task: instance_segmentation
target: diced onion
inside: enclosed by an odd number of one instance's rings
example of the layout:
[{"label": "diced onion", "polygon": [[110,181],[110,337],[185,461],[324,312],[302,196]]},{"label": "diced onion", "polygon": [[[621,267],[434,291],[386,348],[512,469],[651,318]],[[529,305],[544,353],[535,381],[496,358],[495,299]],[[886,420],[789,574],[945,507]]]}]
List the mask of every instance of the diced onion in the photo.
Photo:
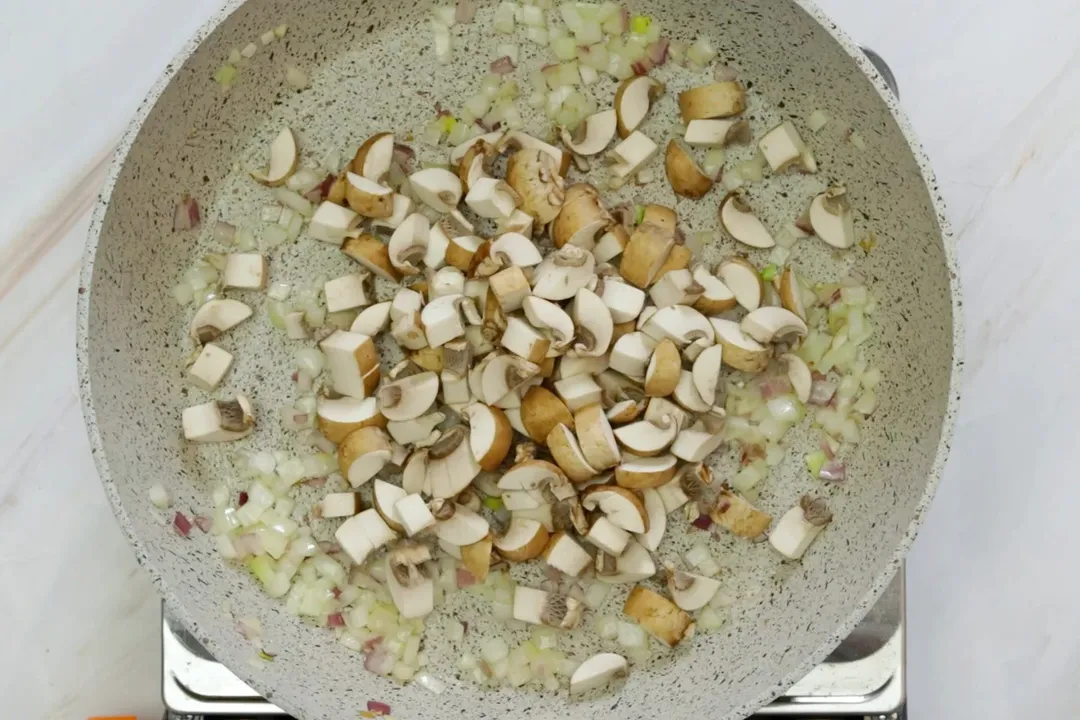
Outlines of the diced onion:
[{"label": "diced onion", "polygon": [[823,128],[830,120],[829,116],[822,110],[815,110],[807,117],[807,125],[812,132],[816,132]]},{"label": "diced onion", "polygon": [[724,148],[713,148],[706,152],[702,168],[703,172],[709,177],[714,178],[718,178],[722,170],[726,155]]},{"label": "diced onion", "polygon": [[310,78],[306,72],[294,66],[289,66],[286,71],[285,80],[286,84],[293,90],[301,91],[310,87],[311,83]]},{"label": "diced onion", "polygon": [[168,493],[162,484],[154,484],[148,489],[149,498],[154,506],[160,509],[167,508],[171,501]]},{"label": "diced onion", "polygon": [[596,621],[596,629],[598,634],[605,639],[614,639],[618,636],[619,630],[619,622],[616,618],[609,616],[599,616]]},{"label": "diced onion", "polygon": [[495,663],[506,659],[509,653],[509,649],[505,641],[501,638],[496,637],[486,640],[481,647],[481,655],[484,660],[489,663]]},{"label": "diced onion", "polygon": [[687,50],[687,56],[688,60],[700,66],[704,66],[709,63],[716,57],[717,53],[708,39],[704,37],[699,37]]},{"label": "diced onion", "polygon": [[585,590],[584,601],[587,607],[594,610],[602,606],[611,590],[611,585],[603,582],[594,582]]},{"label": "diced onion", "polygon": [[311,217],[313,210],[312,204],[300,194],[285,187],[275,187],[272,192],[274,199],[282,205],[291,209],[306,217]]},{"label": "diced onion", "polygon": [[262,246],[268,249],[276,248],[288,240],[288,230],[276,224],[265,227],[262,232]]},{"label": "diced onion", "polygon": [[630,649],[637,648],[642,648],[648,646],[648,637],[644,629],[638,624],[619,620],[617,630],[617,641],[622,647]]}]

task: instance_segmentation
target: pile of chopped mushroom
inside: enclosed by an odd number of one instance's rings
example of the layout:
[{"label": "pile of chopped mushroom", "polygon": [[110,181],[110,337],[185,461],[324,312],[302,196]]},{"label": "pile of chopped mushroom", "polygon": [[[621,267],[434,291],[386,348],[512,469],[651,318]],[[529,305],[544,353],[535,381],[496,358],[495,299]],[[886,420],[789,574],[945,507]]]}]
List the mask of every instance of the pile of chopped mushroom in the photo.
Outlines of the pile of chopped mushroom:
[{"label": "pile of chopped mushroom", "polygon": [[[395,134],[381,131],[362,144],[346,168],[325,182],[305,215],[308,236],[336,246],[364,270],[331,280],[301,304],[287,305],[288,288],[272,296],[274,320],[291,339],[318,342],[298,371],[308,390],[322,389],[315,401],[286,408],[286,427],[307,430],[324,454],[303,460],[253,453],[240,464],[253,485],[235,506],[217,492],[212,531],[225,558],[244,560],[272,596],[284,596],[295,613],[324,619],[367,656],[368,669],[408,681],[423,664],[417,637],[445,591],[475,584],[488,588],[505,564],[542,563],[558,578],[631,587],[622,611],[654,639],[672,648],[695,633],[695,612],[710,630],[716,627],[717,566],[707,551],[687,553],[687,568],[655,562],[672,512],[750,540],[765,537],[784,558],[798,561],[831,518],[823,500],[806,497],[775,522],[746,495],[784,455],[778,442],[804,417],[807,404],[821,407],[822,449],[806,457],[812,475],[831,482],[845,479],[837,452],[858,440],[858,421],[876,407],[877,370],[869,370],[856,347],[868,337],[873,302],[856,280],[813,289],[790,267],[761,269],[739,254],[710,269],[685,244],[675,209],[659,205],[610,209],[595,186],[567,179],[578,161],[607,153],[612,188],[634,179],[660,149],[642,127],[665,85],[642,73],[622,80],[609,108],[584,118],[575,132],[560,128],[561,148],[515,129],[482,134],[451,148],[448,164],[403,174]],[[234,253],[195,274],[217,280],[189,326],[199,352],[189,372],[193,384],[210,393],[234,361],[215,341],[252,315],[251,307],[220,292],[266,288],[269,264],[259,253]],[[744,86],[733,78],[693,88],[677,96],[688,146],[718,148],[751,140]],[[570,595],[562,584],[512,587],[511,619],[557,631],[577,628],[608,591]],[[183,413],[183,434],[191,442],[239,441],[255,430],[255,410],[245,396],[190,406]],[[845,188],[835,186],[809,200],[806,214],[783,233],[817,236],[839,250],[855,245],[853,214]],[[292,519],[292,486],[330,471],[327,452],[350,491],[325,493],[312,516],[342,519],[331,546]],[[772,249],[778,241],[738,189],[717,201],[717,227],[748,248]],[[818,163],[791,121],[761,135],[756,144],[772,172],[816,172]],[[682,142],[671,139],[663,159],[668,182],[679,196],[700,201],[715,185]],[[625,657],[604,653],[561,668],[574,694],[598,688],[629,672]],[[301,164],[297,137],[286,127],[271,144],[269,167],[252,178],[283,191]],[[504,647],[485,648],[485,660],[458,665],[478,678],[518,683]],[[709,457],[731,445],[741,447],[744,467],[735,477],[715,483]],[[390,340],[403,359],[392,367],[381,367],[378,350]],[[635,638],[634,630],[603,621],[597,630]],[[278,201],[304,215],[302,204],[277,192]],[[405,629],[404,637],[382,643],[388,628]],[[378,303],[374,278],[393,296]],[[367,484],[372,500],[366,509],[357,491]],[[663,577],[666,594],[642,584]],[[845,373],[839,384],[828,379],[829,370]]]}]

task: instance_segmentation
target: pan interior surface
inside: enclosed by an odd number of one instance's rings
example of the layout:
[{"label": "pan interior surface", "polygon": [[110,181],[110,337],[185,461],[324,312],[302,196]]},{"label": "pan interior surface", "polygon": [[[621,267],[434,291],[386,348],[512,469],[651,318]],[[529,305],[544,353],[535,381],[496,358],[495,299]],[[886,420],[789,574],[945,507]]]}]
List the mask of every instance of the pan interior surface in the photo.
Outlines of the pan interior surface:
[{"label": "pan interior surface", "polygon": [[[241,444],[191,446],[181,439],[180,409],[208,399],[184,380],[191,307],[179,308],[168,290],[197,257],[223,249],[209,238],[216,219],[255,229],[271,195],[247,175],[264,164],[270,139],[286,124],[297,132],[305,160],[317,162],[333,151],[347,158],[364,139],[381,130],[418,133],[435,115],[435,102],[454,110],[475,93],[499,42],[491,29],[492,5],[484,4],[473,25],[455,28],[455,63],[435,65],[428,23],[432,5],[327,0],[321,3],[251,0],[231,11],[175,66],[126,139],[127,156],[96,219],[80,323],[80,357],[87,416],[99,468],[119,518],[174,610],[213,654],[275,703],[304,720],[354,717],[372,698],[392,705],[394,717],[589,717],[616,707],[620,718],[741,717],[780,692],[843,637],[857,614],[888,581],[936,482],[953,400],[954,301],[943,228],[924,171],[887,104],[846,49],[813,15],[791,1],[632,3],[630,11],[654,16],[674,39],[690,41],[705,33],[751,89],[748,115],[756,137],[785,118],[801,126],[815,109],[835,120],[818,134],[805,133],[822,168],[816,176],[790,175],[749,186],[750,201],[768,226],[778,228],[800,215],[812,196],[833,182],[846,184],[858,213],[857,231],[876,233],[877,246],[868,254],[857,248],[839,256],[814,238],[798,244],[792,263],[813,282],[836,281],[853,268],[867,277],[879,304],[867,358],[884,374],[880,407],[864,426],[864,439],[848,462],[848,482],[827,487],[807,476],[803,461],[817,434],[794,435],[788,459],[760,486],[756,504],[777,518],[806,492],[826,496],[836,519],[800,564],[784,564],[770,548],[727,536],[712,542],[724,586],[736,599],[724,630],[694,638],[675,651],[656,652],[650,666],[636,666],[619,694],[577,701],[528,689],[482,689],[454,677],[459,648],[443,638],[451,616],[470,620],[470,647],[495,630],[485,601],[463,592],[431,619],[425,642],[429,671],[449,682],[437,698],[416,684],[403,687],[365,672],[362,657],[335,642],[330,631],[300,622],[262,592],[248,573],[221,560],[208,535],[181,538],[147,498],[150,484],[165,483],[176,510],[210,515],[212,489],[221,482],[243,489],[229,461],[237,447],[299,451],[300,442],[279,427],[277,409],[293,400],[292,355],[300,347],[268,324],[264,294],[230,294],[254,307],[254,317],[221,339],[238,360],[216,397],[242,392],[254,400],[260,428]],[[358,268],[333,247],[304,237],[269,252],[271,280],[298,283],[335,277]],[[686,233],[715,229],[720,188],[700,201],[676,201],[660,171],[659,181],[605,195],[606,201],[653,201],[675,206]],[[709,75],[667,66],[657,73],[669,90],[641,129],[662,145],[673,135],[677,92],[709,81]],[[227,94],[211,78],[230,53],[279,23],[290,24],[286,38],[257,50]],[[237,616],[258,616],[277,659],[257,669],[249,663],[256,651],[233,627]],[[173,233],[174,203],[185,192],[199,199],[204,223],[199,232]],[[617,649],[590,629],[570,635],[562,649],[579,660],[600,649]],[[671,559],[698,538],[673,514],[663,556]],[[290,65],[309,72],[313,87],[296,93],[282,83]],[[710,263],[737,251],[727,238],[707,248]],[[730,478],[736,460],[724,452],[713,462],[720,479]],[[592,88],[601,108],[609,106],[615,83],[604,81]],[[412,141],[421,161],[445,162],[445,154]],[[846,141],[845,124],[866,139],[865,151]],[[547,123],[526,113],[532,133],[546,135]],[[540,57],[536,47],[517,37],[525,57]],[[527,94],[529,81],[521,69],[514,76]],[[521,642],[528,632],[497,630]],[[318,496],[303,489],[300,507]],[[539,579],[515,570],[517,580]],[[603,610],[618,615],[620,602]]]}]

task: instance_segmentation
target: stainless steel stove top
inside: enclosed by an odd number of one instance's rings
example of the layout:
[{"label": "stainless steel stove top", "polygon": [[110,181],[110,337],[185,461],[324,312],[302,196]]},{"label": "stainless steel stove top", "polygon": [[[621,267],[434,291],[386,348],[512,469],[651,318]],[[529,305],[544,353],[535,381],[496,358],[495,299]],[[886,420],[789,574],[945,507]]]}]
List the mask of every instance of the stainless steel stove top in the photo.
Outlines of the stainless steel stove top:
[{"label": "stainless steel stove top", "polygon": [[[786,693],[752,717],[812,718],[816,720],[863,718],[878,720],[902,720],[905,716],[905,657],[904,574],[902,570],[879,601],[859,626],[830,656]],[[214,660],[184,629],[163,618],[162,626],[163,672],[163,693],[167,720],[210,720],[221,717],[261,719],[288,717],[286,713],[263,699],[227,668]]]}]

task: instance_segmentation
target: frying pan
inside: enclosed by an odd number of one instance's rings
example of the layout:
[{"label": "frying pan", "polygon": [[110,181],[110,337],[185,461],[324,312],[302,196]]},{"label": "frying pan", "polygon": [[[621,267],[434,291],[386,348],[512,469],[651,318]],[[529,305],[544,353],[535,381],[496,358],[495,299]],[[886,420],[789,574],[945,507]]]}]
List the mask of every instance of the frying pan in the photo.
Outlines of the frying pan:
[{"label": "frying pan", "polygon": [[[301,623],[264,595],[247,573],[222,561],[207,536],[180,537],[148,500],[149,484],[165,483],[177,508],[208,513],[211,489],[224,478],[238,489],[228,446],[187,446],[179,430],[179,410],[204,398],[182,381],[190,309],[179,309],[168,290],[191,262],[214,246],[208,237],[215,218],[252,226],[270,196],[245,173],[264,164],[269,141],[284,124],[295,129],[310,160],[333,150],[348,153],[376,130],[417,131],[433,117],[435,100],[454,108],[475,92],[494,47],[487,2],[473,24],[461,28],[453,65],[433,63],[427,2],[232,0],[170,64],[129,127],[93,218],[79,299],[78,354],[83,405],[97,467],[119,520],[170,609],[215,656],[272,701],[303,720],[354,718],[370,698],[387,702],[397,718],[466,717],[587,718],[610,710],[625,718],[685,717],[738,718],[753,712],[793,684],[848,634],[892,578],[914,537],[943,469],[958,399],[961,304],[949,229],[932,172],[895,100],[870,62],[821,12],[804,0],[750,0],[738,3],[633,0],[632,11],[656,17],[675,39],[690,41],[705,33],[752,88],[749,115],[756,137],[785,117],[800,122],[816,109],[861,133],[865,150],[825,131],[810,140],[822,169],[816,176],[787,175],[750,187],[756,208],[770,228],[789,223],[828,182],[844,182],[858,211],[857,230],[877,233],[877,248],[834,255],[821,243],[803,242],[795,264],[813,280],[836,280],[853,269],[867,277],[880,303],[867,358],[884,373],[880,407],[864,426],[864,439],[848,462],[848,482],[827,487],[807,476],[800,457],[814,440],[796,436],[790,459],[761,486],[758,505],[776,517],[808,492],[826,496],[836,518],[800,564],[781,563],[769,547],[730,539],[713,543],[725,586],[737,599],[725,630],[697,637],[633,670],[625,686],[609,695],[579,701],[526,689],[482,690],[453,676],[457,651],[444,637],[438,612],[425,641],[431,671],[449,681],[439,697],[414,684],[403,687],[364,671],[359,656],[333,641],[329,631]],[[269,327],[262,296],[250,298],[257,316],[229,333],[227,346],[238,359],[219,396],[242,391],[252,398],[264,421],[244,448],[290,447],[294,441],[275,423],[274,411],[293,395],[288,375],[293,350]],[[304,239],[271,253],[272,279],[296,281],[345,273],[350,263],[332,247]],[[210,79],[232,49],[243,47],[280,22],[291,26],[283,41],[259,49],[228,94]],[[662,67],[669,91],[644,128],[663,138],[675,120],[673,96],[707,76]],[[278,659],[257,668],[250,663],[254,648],[233,627],[237,614],[258,616]],[[717,192],[699,202],[678,202],[680,222],[687,230],[715,229]],[[184,192],[197,197],[204,217],[202,233],[172,233],[174,204]],[[665,182],[626,189],[621,197],[675,204]],[[303,68],[312,77],[312,88],[294,93],[281,83],[288,66]],[[569,636],[564,649],[579,660],[598,648],[587,631]],[[471,641],[487,634],[482,610],[463,599],[455,611],[476,618]],[[705,249],[712,262],[736,249],[721,242]],[[690,542],[680,530],[664,543],[672,554]]]}]

